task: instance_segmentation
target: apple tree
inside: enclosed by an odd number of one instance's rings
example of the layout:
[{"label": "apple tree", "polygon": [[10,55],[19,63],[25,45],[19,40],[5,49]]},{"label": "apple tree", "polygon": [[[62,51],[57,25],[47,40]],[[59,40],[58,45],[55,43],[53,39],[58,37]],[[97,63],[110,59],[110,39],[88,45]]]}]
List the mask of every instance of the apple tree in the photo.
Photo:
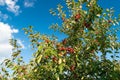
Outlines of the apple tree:
[{"label": "apple tree", "polygon": [[[65,12],[64,6],[63,6],[59,4],[56,9],[50,9],[50,13],[54,15],[54,16],[58,16],[62,21],[61,25],[57,24],[53,24],[50,28],[56,31],[58,31],[65,34],[66,38],[60,41],[57,40],[59,40],[59,36],[50,36],[42,34],[38,32],[33,31],[32,25],[28,28],[24,28],[25,33],[27,34],[30,39],[32,48],[34,49],[33,57],[29,63],[27,64],[23,61],[21,56],[20,55],[21,50],[20,50],[16,40],[12,40],[11,42],[12,44],[15,48],[13,51],[12,59],[6,59],[3,64],[8,68],[11,69],[11,75],[6,69],[2,68],[3,73],[0,74],[4,76],[0,77],[2,80],[6,80],[11,77],[11,80],[62,80],[119,80],[120,78],[120,70],[119,68],[120,64],[118,60],[120,51],[120,42],[118,42],[117,31],[119,31],[119,27],[118,27],[120,19],[120,18],[119,14],[117,18],[114,15],[114,11],[112,8],[108,9],[104,9],[98,4],[98,0],[65,0],[67,9]],[[108,55],[112,56],[108,58],[107,57]]]}]

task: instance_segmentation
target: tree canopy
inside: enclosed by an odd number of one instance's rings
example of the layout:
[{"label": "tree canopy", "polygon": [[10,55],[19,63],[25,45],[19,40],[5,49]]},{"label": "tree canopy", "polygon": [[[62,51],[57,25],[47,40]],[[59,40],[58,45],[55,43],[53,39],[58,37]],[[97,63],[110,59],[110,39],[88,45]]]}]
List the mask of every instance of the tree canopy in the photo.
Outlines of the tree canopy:
[{"label": "tree canopy", "polygon": [[[5,67],[1,67],[0,78],[2,80],[119,80],[120,78],[120,64],[118,59],[116,58],[119,58],[118,54],[120,54],[120,42],[117,41],[118,39],[116,32],[119,31],[119,27],[117,27],[120,21],[120,17],[119,14],[117,18],[114,15],[114,11],[112,8],[108,9],[104,9],[100,6],[97,4],[98,0],[65,0],[68,9],[67,11],[63,10],[64,6],[63,6],[59,4],[56,9],[50,9],[50,13],[55,16],[59,16],[57,17],[62,20],[62,21],[61,25],[57,24],[57,23],[50,26],[50,28],[56,31],[63,33],[67,36],[66,38],[60,41],[57,40],[59,40],[59,36],[50,36],[42,34],[39,32],[34,31],[32,26],[29,26],[29,28],[25,28],[23,29],[28,36],[31,42],[31,44],[32,48],[36,51],[33,53],[33,57],[29,63],[25,63],[23,60],[21,54],[20,56],[21,50],[21,46],[17,45],[17,40],[13,39],[10,40],[10,42],[13,47],[12,59],[7,59],[1,64]],[[107,59],[107,55],[111,55],[111,57]]]}]

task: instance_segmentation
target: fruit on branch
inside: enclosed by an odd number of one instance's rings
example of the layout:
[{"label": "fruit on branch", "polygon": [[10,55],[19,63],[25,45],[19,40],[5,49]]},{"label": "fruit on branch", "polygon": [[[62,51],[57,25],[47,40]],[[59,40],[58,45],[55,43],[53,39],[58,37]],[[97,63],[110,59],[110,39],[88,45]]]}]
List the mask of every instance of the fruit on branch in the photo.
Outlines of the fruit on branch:
[{"label": "fruit on branch", "polygon": [[83,23],[86,29],[87,27],[88,30],[92,30],[95,31],[93,27],[90,25],[92,24],[91,21],[87,22],[88,21],[84,21],[84,23]]},{"label": "fruit on branch", "polygon": [[108,23],[111,23],[113,21],[109,20],[108,19]]},{"label": "fruit on branch", "polygon": [[75,72],[74,74],[74,78],[77,78],[78,76]]},{"label": "fruit on branch", "polygon": [[87,29],[88,28],[92,25],[91,24],[85,21],[84,20],[84,25]]},{"label": "fruit on branch", "polygon": [[75,21],[78,21],[81,17],[81,15],[79,13],[75,15]]},{"label": "fruit on branch", "polygon": [[50,57],[46,56],[44,57],[47,59]]},{"label": "fruit on branch", "polygon": [[46,39],[45,42],[48,43],[51,41],[48,39]]},{"label": "fruit on branch", "polygon": [[73,64],[71,67],[70,65],[70,70],[73,71],[75,70],[75,66]]},{"label": "fruit on branch", "polygon": [[67,49],[65,47],[64,47],[57,48],[61,51],[65,51]]},{"label": "fruit on branch", "polygon": [[62,42],[64,46],[67,42],[67,41],[65,38]]},{"label": "fruit on branch", "polygon": [[57,60],[56,56],[53,56],[52,60],[54,61],[52,62],[56,62]]},{"label": "fruit on branch", "polygon": [[68,51],[70,53],[74,53],[74,49],[69,47],[65,49],[67,50],[65,51]]}]

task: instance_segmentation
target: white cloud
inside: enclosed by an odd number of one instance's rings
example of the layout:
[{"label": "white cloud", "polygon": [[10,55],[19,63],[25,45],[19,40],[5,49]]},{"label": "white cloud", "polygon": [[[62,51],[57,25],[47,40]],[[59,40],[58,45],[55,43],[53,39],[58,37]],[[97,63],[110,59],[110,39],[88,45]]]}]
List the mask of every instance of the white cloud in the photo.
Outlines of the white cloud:
[{"label": "white cloud", "polygon": [[3,14],[0,10],[0,21],[3,21],[1,20],[6,21],[4,20],[8,19],[9,16],[7,14]]},{"label": "white cloud", "polygon": [[20,13],[19,8],[20,10],[20,6],[16,5],[17,1],[18,0],[5,0],[5,2],[7,6],[7,10],[8,10],[16,14],[17,15]]},{"label": "white cloud", "polygon": [[29,2],[25,2],[24,5],[26,7],[33,7],[33,4],[35,3]]},{"label": "white cloud", "polygon": [[13,38],[12,37],[13,32],[14,33],[18,33],[18,30],[16,29],[12,29],[10,25],[8,24],[6,24],[2,22],[0,22],[0,61],[1,63],[3,59],[8,58],[11,56],[12,48],[12,47],[9,42],[9,39]]},{"label": "white cloud", "polygon": [[12,29],[12,33],[18,33],[18,30],[16,29]]},{"label": "white cloud", "polygon": [[24,2],[24,6],[27,7],[33,7],[35,2],[35,0],[25,0]]},{"label": "white cloud", "polygon": [[0,0],[0,5],[3,6],[7,6],[6,9],[11,12],[15,13],[15,15],[18,15],[21,11],[20,10],[20,6],[16,4],[18,1],[19,0]]}]

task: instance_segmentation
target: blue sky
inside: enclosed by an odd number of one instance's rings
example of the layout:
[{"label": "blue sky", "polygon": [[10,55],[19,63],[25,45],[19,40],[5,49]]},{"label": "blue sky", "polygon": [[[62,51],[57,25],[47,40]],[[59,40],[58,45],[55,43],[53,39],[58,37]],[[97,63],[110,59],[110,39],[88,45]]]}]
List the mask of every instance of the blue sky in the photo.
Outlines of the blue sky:
[{"label": "blue sky", "polygon": [[[0,0],[0,61],[1,61],[5,58],[11,57],[10,56],[11,48],[12,48],[9,44],[8,39],[12,37],[15,37],[23,47],[23,51],[22,55],[23,55],[25,60],[28,61],[30,59],[31,55],[31,50],[29,48],[29,41],[26,35],[24,35],[24,31],[22,31],[23,26],[24,27],[28,27],[30,25],[34,26],[34,30],[41,32],[39,33],[48,34],[53,34],[54,32],[47,28],[53,23],[56,23],[61,24],[61,20],[60,20],[56,17],[52,16],[49,12],[49,9],[52,8],[56,8],[58,4],[60,4],[65,5],[65,4],[64,0]],[[114,7],[115,12],[115,16],[117,16],[120,12],[120,4],[119,6],[120,0],[99,0],[99,4],[104,8],[109,8]],[[64,38],[64,36],[59,33],[56,33],[54,34],[61,38]],[[120,38],[120,35],[118,35],[119,36]]]}]

